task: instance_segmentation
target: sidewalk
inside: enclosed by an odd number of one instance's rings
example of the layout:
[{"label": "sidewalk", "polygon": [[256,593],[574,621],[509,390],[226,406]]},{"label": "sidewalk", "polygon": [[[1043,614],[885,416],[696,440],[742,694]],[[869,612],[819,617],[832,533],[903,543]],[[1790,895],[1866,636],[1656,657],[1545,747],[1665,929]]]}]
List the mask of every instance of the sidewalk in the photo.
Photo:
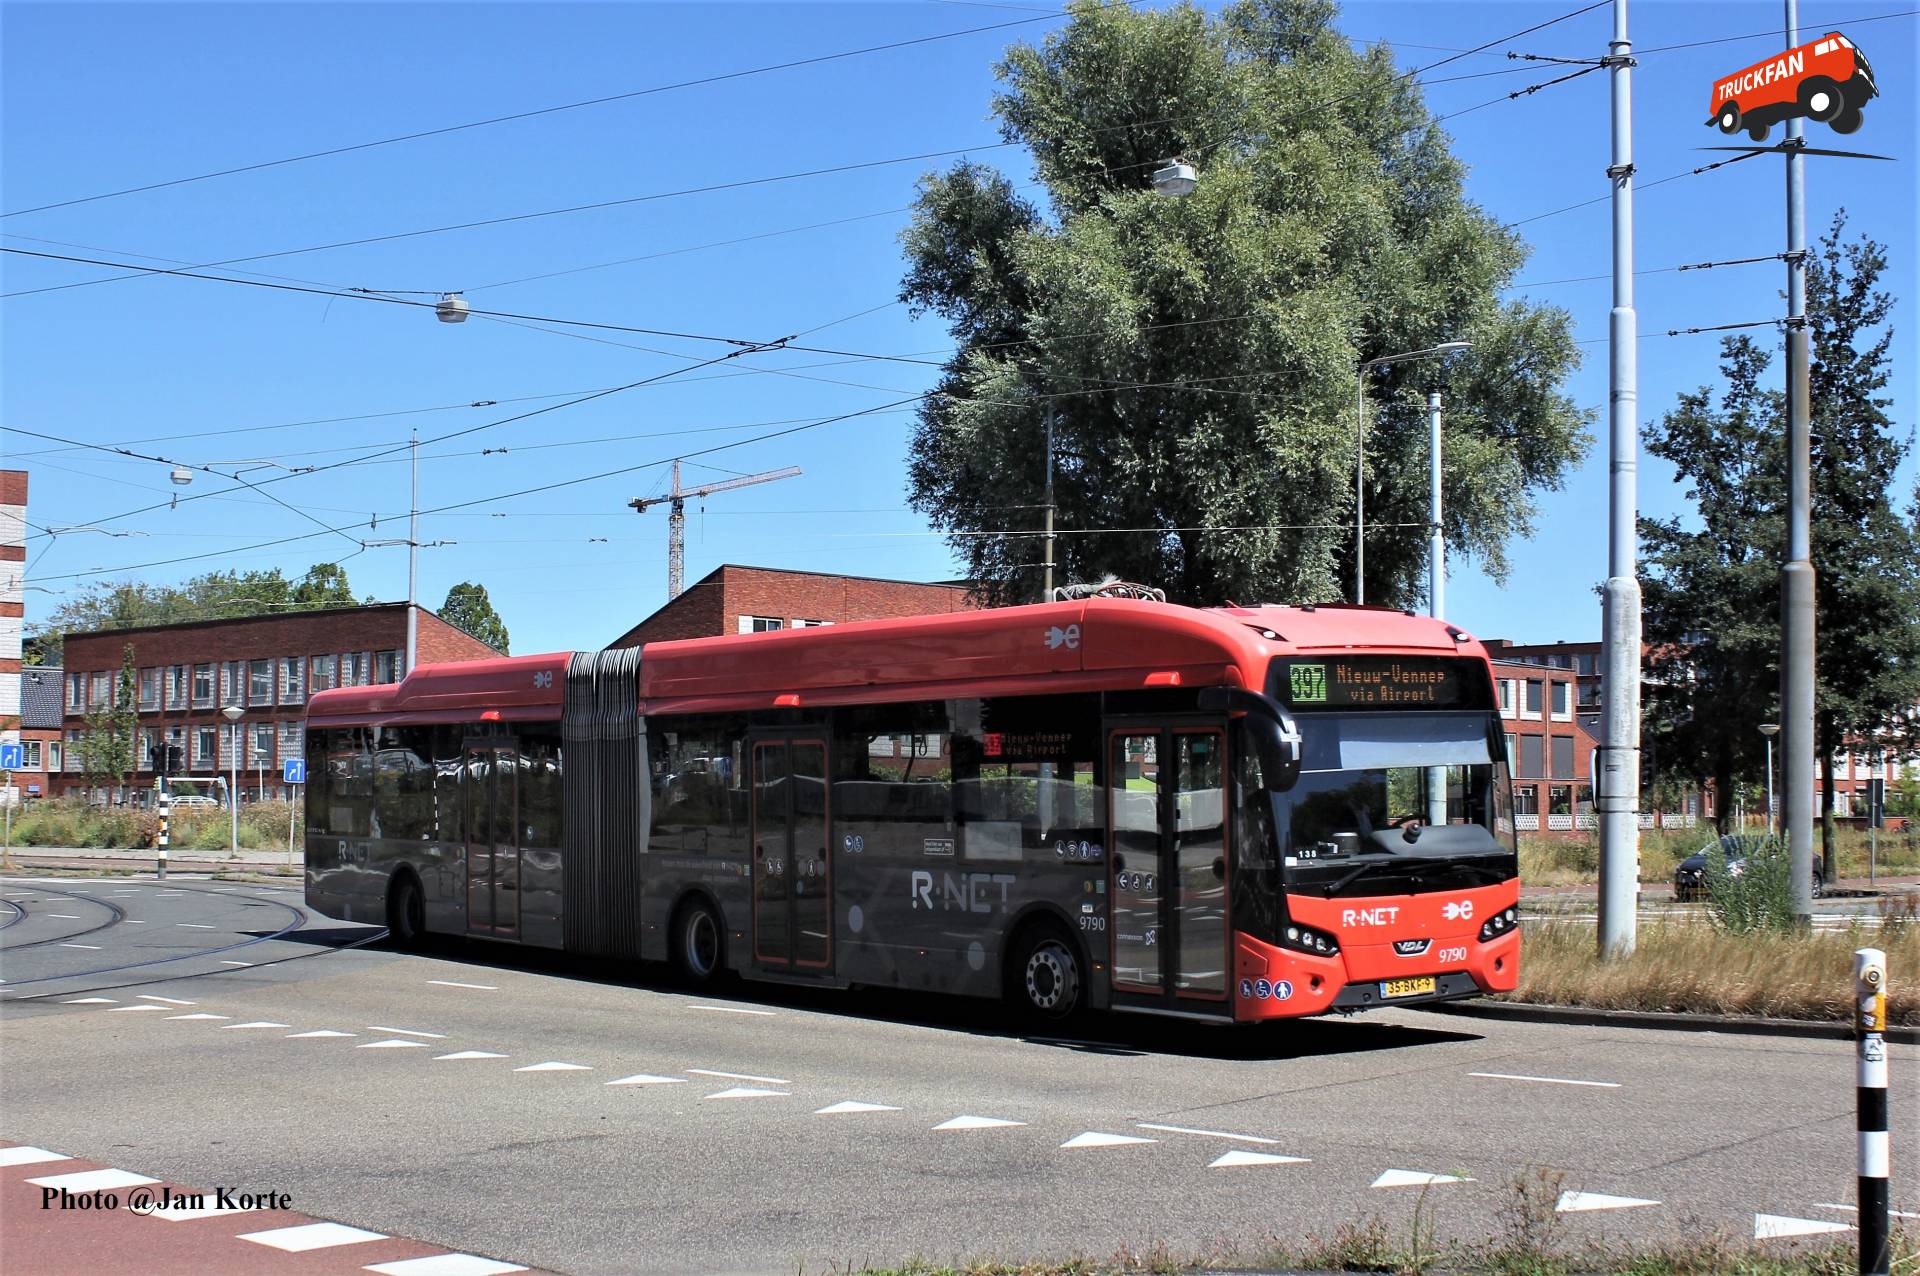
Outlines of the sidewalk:
[{"label": "sidewalk", "polygon": [[[157,851],[151,848],[15,847],[10,850],[11,863],[21,868],[121,868],[151,873],[157,865]],[[169,870],[192,872],[248,871],[262,873],[298,874],[303,871],[303,854],[297,849],[290,858],[285,850],[241,849],[236,855],[223,851],[203,851],[180,849],[169,852]]]}]

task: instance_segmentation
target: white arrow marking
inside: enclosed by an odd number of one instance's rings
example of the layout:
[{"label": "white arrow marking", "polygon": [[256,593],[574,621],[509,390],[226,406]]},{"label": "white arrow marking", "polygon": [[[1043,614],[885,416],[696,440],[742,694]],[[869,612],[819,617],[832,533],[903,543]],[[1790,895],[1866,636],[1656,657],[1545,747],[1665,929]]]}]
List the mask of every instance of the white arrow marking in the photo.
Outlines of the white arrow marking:
[{"label": "white arrow marking", "polygon": [[1153,1143],[1157,1140],[1142,1137],[1090,1131],[1077,1135],[1060,1145],[1061,1148],[1077,1148],[1098,1147]]},{"label": "white arrow marking", "polygon": [[1304,1158],[1236,1149],[1223,1154],[1209,1164],[1209,1168],[1227,1168],[1245,1166],[1305,1163],[1308,1159]]},{"label": "white arrow marking", "polygon": [[314,1030],[296,1034],[289,1034],[287,1039],[344,1038],[356,1035],[352,1033],[334,1030]]},{"label": "white arrow marking", "polygon": [[67,1000],[64,1004],[112,1004],[115,999],[100,997],[85,997]]},{"label": "white arrow marking", "polygon": [[426,1048],[426,1042],[398,1039],[387,1039],[369,1043],[363,1043],[355,1048],[370,1049]]},{"label": "white arrow marking", "polygon": [[231,1017],[227,1016],[204,1012],[197,1012],[178,1015],[170,1015],[168,1020],[224,1020]]},{"label": "white arrow marking", "polygon": [[610,1086],[675,1084],[685,1083],[685,1078],[660,1076],[652,1074],[637,1074],[606,1083]]},{"label": "white arrow marking", "polygon": [[1170,1125],[1141,1122],[1136,1122],[1137,1127],[1158,1131],[1178,1133],[1246,1142],[1265,1145],[1277,1144],[1278,1140],[1261,1136],[1246,1135]]},{"label": "white arrow marking", "polygon": [[472,1050],[466,1050],[435,1057],[435,1061],[441,1061],[506,1058],[510,1056],[504,1054]]},{"label": "white arrow marking", "polygon": [[269,1021],[252,1021],[243,1023],[224,1025],[224,1030],[238,1029],[285,1028],[291,1026],[287,1024]]},{"label": "white arrow marking", "polygon": [[793,1083],[786,1079],[703,1069],[686,1069],[689,1074],[714,1077],[723,1079],[753,1082],[765,1085],[789,1085]]},{"label": "white arrow marking", "polygon": [[548,1061],[515,1069],[516,1072],[548,1072],[582,1070],[591,1070],[591,1066],[557,1061]]},{"label": "white arrow marking", "polygon": [[168,1007],[157,1005],[135,1005],[131,1006],[117,1006],[108,1013],[139,1012],[151,1011],[156,1012],[164,1012]]},{"label": "white arrow marking", "polygon": [[935,1131],[981,1129],[1002,1127],[1023,1126],[1024,1122],[1012,1120],[966,1115],[961,1115],[931,1128]]},{"label": "white arrow marking", "polygon": [[1854,1230],[1851,1225],[1826,1221],[1755,1213],[1753,1230],[1754,1239],[1769,1239],[1845,1232]]},{"label": "white arrow marking", "polygon": [[752,1087],[735,1087],[704,1096],[704,1098],[718,1100],[764,1097],[788,1097],[788,1092]]},{"label": "white arrow marking", "polygon": [[822,1115],[896,1111],[902,1111],[900,1107],[850,1100],[833,1104],[814,1111],[816,1115]]},{"label": "white arrow marking", "polygon": [[190,1006],[198,1003],[192,1001],[154,995],[138,994],[138,999],[182,1006]]},{"label": "white arrow marking", "polygon": [[1385,1188],[1409,1186],[1428,1186],[1446,1183],[1469,1182],[1476,1181],[1469,1177],[1391,1169],[1382,1173],[1370,1186],[1374,1188]]},{"label": "white arrow marking", "polygon": [[436,1040],[444,1039],[445,1034],[439,1034],[421,1031],[374,1025],[368,1026],[368,1030],[392,1034],[402,1036],[417,1037]]},{"label": "white arrow marking", "polygon": [[1560,1196],[1555,1207],[1557,1212],[1578,1212],[1610,1210],[1659,1205],[1659,1201],[1646,1199],[1576,1191],[1565,1191]]}]

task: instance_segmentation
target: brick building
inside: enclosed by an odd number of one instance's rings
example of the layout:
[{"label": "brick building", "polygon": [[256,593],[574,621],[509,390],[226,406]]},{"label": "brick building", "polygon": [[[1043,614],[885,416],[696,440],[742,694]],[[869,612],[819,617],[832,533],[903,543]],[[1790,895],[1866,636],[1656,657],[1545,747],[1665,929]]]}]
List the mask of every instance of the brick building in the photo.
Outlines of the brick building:
[{"label": "brick building", "polygon": [[651,642],[970,610],[976,607],[966,583],[924,583],[730,565],[717,568],[609,644],[610,648],[634,647]]},{"label": "brick building", "polygon": [[[124,649],[131,645],[137,673],[136,793],[150,793],[162,744],[178,747],[176,775],[210,784],[228,774],[230,762],[236,761],[242,796],[286,796],[280,781],[282,760],[304,755],[304,704],[309,693],[334,687],[398,681],[404,674],[407,603],[391,603],[65,635],[61,691],[61,768],[51,782],[58,793],[84,792],[99,801],[109,796],[98,780],[84,776],[85,764],[78,745],[89,715],[110,707],[121,673]],[[422,608],[417,624],[420,663],[454,662],[496,657],[496,652]],[[239,722],[228,725],[220,710],[231,703],[246,710]]]},{"label": "brick building", "polygon": [[0,741],[15,742],[20,724],[19,673],[21,669],[24,611],[25,523],[29,479],[25,471],[0,470]]},{"label": "brick building", "polygon": [[1596,828],[1592,795],[1592,757],[1598,740],[1577,714],[1578,674],[1571,668],[1495,657],[1493,668],[1499,709],[1506,735],[1507,758],[1512,776],[1516,826],[1522,832],[1575,830]]},{"label": "brick building", "polygon": [[14,772],[13,784],[20,802],[31,802],[51,794],[51,777],[61,772],[63,731],[62,702],[64,678],[60,667],[30,666],[22,669],[17,677],[20,708],[18,738],[23,750],[23,766]]}]

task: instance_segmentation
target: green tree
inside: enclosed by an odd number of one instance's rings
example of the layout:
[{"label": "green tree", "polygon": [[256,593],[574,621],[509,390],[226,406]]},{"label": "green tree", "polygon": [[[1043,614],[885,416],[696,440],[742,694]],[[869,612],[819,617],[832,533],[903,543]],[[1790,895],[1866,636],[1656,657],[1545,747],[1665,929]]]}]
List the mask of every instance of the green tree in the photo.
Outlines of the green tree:
[{"label": "green tree", "polygon": [[[1651,742],[1664,765],[1732,792],[1734,778],[1765,774],[1760,722],[1778,721],[1779,561],[1785,533],[1786,465],[1784,401],[1770,353],[1746,336],[1722,342],[1723,389],[1683,393],[1677,408],[1647,430],[1648,449],[1674,464],[1696,516],[1641,522],[1647,565],[1645,634],[1652,650],[1647,694]],[[1892,299],[1878,284],[1886,266],[1885,249],[1869,238],[1847,240],[1843,211],[1823,236],[1808,271],[1808,315],[1813,357],[1810,372],[1814,435],[1812,552],[1817,576],[1816,751],[1830,780],[1835,756],[1851,748],[1873,754],[1911,729],[1913,705],[1920,702],[1920,509],[1895,509],[1896,474],[1908,450],[1887,413]],[[1833,879],[1832,784],[1822,784],[1827,878]]]},{"label": "green tree", "polygon": [[463,582],[451,588],[443,605],[438,613],[439,617],[504,655],[509,653],[509,636],[507,628],[491,603],[485,586],[470,582]]},{"label": "green tree", "polygon": [[138,581],[94,582],[67,598],[25,638],[26,645],[38,658],[37,663],[58,664],[62,655],[62,634],[137,627],[197,620],[245,617],[298,608],[353,605],[354,598],[339,564],[323,563],[312,566],[298,582],[290,582],[279,569],[247,571],[214,571],[195,576],[179,585],[157,585]]},{"label": "green tree", "polygon": [[123,661],[110,703],[86,714],[84,730],[78,744],[84,775],[97,782],[111,782],[117,791],[114,801],[124,801],[128,777],[137,764],[137,674],[134,645],[130,643],[123,645]]},{"label": "green tree", "polygon": [[[1475,352],[1450,368],[1432,361],[1387,367],[1369,379],[1367,598],[1410,604],[1423,592],[1427,528],[1425,390],[1446,388],[1445,489],[1449,544],[1503,577],[1506,540],[1531,528],[1536,491],[1558,485],[1587,442],[1585,418],[1561,390],[1578,357],[1564,311],[1498,300],[1527,254],[1523,243],[1464,198],[1462,165],[1386,47],[1356,53],[1336,30],[1327,0],[1241,0],[1213,18],[1189,4],[1154,11],[1080,0],[1067,27],[1040,47],[1014,46],[997,68],[1005,89],[993,101],[1004,137],[1029,149],[1043,193],[1036,203],[995,171],[968,162],[923,180],[905,246],[903,301],[947,320],[959,345],[917,422],[909,476],[911,502],[945,530],[988,596],[1004,602],[1037,595],[1044,417],[1054,414],[1062,580],[1113,574],[1161,587],[1184,603],[1349,597],[1352,580],[1356,369],[1365,359],[1471,338]],[[1154,193],[1151,172],[1174,154],[1194,160],[1199,189],[1177,201]]]},{"label": "green tree", "polygon": [[355,599],[345,571],[339,564],[330,562],[313,565],[299,582],[293,585],[291,593],[292,601],[301,607],[330,607],[355,605]]}]

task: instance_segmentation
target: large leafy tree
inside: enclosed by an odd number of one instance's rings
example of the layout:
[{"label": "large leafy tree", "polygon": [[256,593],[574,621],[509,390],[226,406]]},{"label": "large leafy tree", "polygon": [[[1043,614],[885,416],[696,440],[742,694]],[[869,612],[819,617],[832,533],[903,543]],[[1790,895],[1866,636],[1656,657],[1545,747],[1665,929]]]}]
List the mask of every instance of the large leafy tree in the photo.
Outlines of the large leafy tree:
[{"label": "large leafy tree", "polygon": [[[1080,0],[1068,26],[1040,47],[1014,46],[997,68],[1005,87],[992,103],[1006,138],[1029,149],[1040,191],[1030,198],[1006,176],[969,162],[923,180],[906,246],[905,302],[947,319],[959,346],[917,422],[910,473],[911,501],[945,529],[988,595],[1007,602],[1037,596],[1044,419],[1054,414],[1062,580],[1115,574],[1166,588],[1180,602],[1299,601],[1351,596],[1357,367],[1366,360],[1465,337],[1476,349],[1452,368],[1433,362],[1394,365],[1369,378],[1367,599],[1408,605],[1422,593],[1427,531],[1425,390],[1446,389],[1446,537],[1501,577],[1507,539],[1530,529],[1535,491],[1558,485],[1587,442],[1584,417],[1561,392],[1577,356],[1563,311],[1498,300],[1526,255],[1523,243],[1464,198],[1462,165],[1385,47],[1356,53],[1335,29],[1328,0],[1242,0],[1213,17],[1188,4],[1158,11]],[[1181,200],[1155,194],[1152,171],[1175,154],[1197,165],[1198,189]]]},{"label": "large leafy tree", "polygon": [[463,582],[451,588],[445,602],[438,613],[439,617],[504,655],[509,653],[509,634],[504,622],[492,605],[485,586],[471,582]]},{"label": "large leafy tree", "polygon": [[111,781],[114,787],[113,801],[126,801],[127,781],[137,762],[137,675],[134,645],[129,643],[123,646],[123,664],[117,676],[110,701],[87,714],[84,719],[85,726],[77,745],[84,775],[97,781]]},{"label": "large leafy tree", "polygon": [[[1739,776],[1764,775],[1764,742],[1756,727],[1778,718],[1779,563],[1785,537],[1786,467],[1784,400],[1770,352],[1744,336],[1723,342],[1722,389],[1684,393],[1675,409],[1646,431],[1649,450],[1673,463],[1695,506],[1695,517],[1641,521],[1648,566],[1645,633],[1652,649],[1648,696],[1650,741],[1663,770],[1712,780],[1724,795]],[[1850,750],[1874,756],[1910,746],[1914,707],[1920,703],[1920,499],[1899,510],[1897,472],[1909,448],[1887,413],[1892,298],[1879,284],[1887,264],[1884,247],[1869,238],[1847,239],[1843,211],[1824,234],[1808,270],[1813,456],[1812,553],[1817,576],[1816,752],[1830,781],[1836,757]],[[1832,875],[1832,783],[1821,785],[1829,879]]]}]

